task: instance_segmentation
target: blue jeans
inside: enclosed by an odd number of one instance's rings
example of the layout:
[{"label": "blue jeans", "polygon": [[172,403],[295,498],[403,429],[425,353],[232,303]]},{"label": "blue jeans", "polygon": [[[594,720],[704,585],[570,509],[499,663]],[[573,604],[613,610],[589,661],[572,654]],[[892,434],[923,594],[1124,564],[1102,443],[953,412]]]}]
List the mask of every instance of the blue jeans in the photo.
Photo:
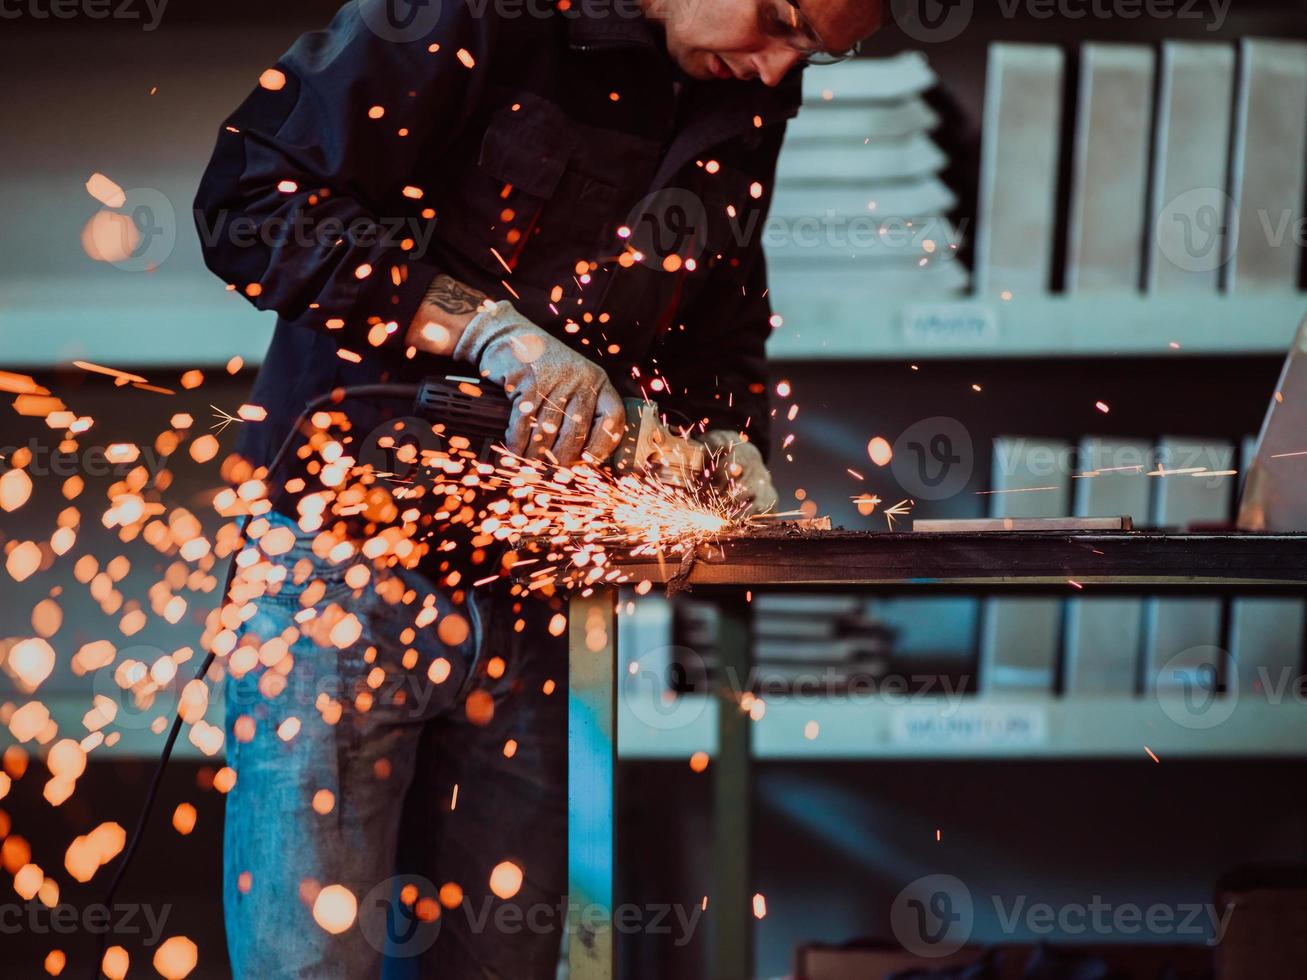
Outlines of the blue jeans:
[{"label": "blue jeans", "polygon": [[[226,681],[227,754],[238,779],[227,797],[224,839],[224,910],[232,970],[237,980],[408,978],[553,978],[558,959],[566,878],[566,646],[546,628],[555,610],[538,601],[516,602],[504,589],[478,593],[471,606],[454,606],[449,595],[412,570],[371,570],[371,580],[357,591],[346,580],[349,562],[335,567],[317,558],[292,521],[274,515],[269,519],[297,531],[295,547],[271,560],[289,571],[280,591],[256,600],[256,612],[237,632],[262,652],[254,669]],[[346,888],[358,905],[351,924],[334,934],[322,926],[335,912],[349,919],[348,901],[334,885]],[[307,598],[316,615],[303,619],[305,585],[317,579],[326,591]],[[466,638],[437,632],[447,618],[468,625]],[[520,887],[511,895],[515,868],[523,872]],[[432,603],[438,615],[432,623],[421,610]]]}]

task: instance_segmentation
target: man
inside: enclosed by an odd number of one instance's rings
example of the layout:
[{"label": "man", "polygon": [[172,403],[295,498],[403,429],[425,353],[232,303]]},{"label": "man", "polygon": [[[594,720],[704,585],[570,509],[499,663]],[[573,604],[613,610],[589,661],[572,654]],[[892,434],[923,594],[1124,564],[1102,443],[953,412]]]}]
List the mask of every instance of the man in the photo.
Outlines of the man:
[{"label": "man", "polygon": [[405,407],[385,398],[343,400],[332,413],[348,430],[337,443],[316,433],[278,473],[265,472],[308,401],[342,387],[474,372],[506,388],[514,407],[505,440],[511,449],[564,464],[609,456],[623,429],[622,395],[643,396],[714,451],[725,490],[757,512],[776,502],[764,459],[768,424],[764,347],[772,319],[759,237],[786,122],[799,109],[799,64],[839,58],[880,22],[873,0],[560,0],[530,3],[352,1],[325,30],[304,35],[226,122],[195,202],[210,269],[280,321],[251,397],[267,418],[242,427],[235,476],[266,480],[271,510],[251,521],[235,614],[229,614],[227,753],[238,779],[229,796],[224,863],[228,941],[236,977],[368,977],[403,964],[425,976],[534,978],[553,975],[561,920],[503,935],[483,913],[507,902],[531,910],[556,909],[565,887],[566,657],[552,607],[493,586],[469,594],[460,557],[424,539],[420,561],[382,560],[360,543],[387,519],[413,528],[430,519],[324,492],[331,460],[358,457],[363,439]]}]

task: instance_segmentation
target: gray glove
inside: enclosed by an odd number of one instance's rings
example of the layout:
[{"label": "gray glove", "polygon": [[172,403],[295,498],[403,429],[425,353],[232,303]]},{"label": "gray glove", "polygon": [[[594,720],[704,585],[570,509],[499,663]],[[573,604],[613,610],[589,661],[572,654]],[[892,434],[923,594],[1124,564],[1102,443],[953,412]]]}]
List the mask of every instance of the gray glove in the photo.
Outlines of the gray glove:
[{"label": "gray glove", "polygon": [[713,458],[712,474],[715,488],[737,504],[747,504],[747,515],[764,514],[774,509],[778,501],[778,496],[761,453],[755,445],[746,441],[740,433],[728,430],[710,430],[703,436],[702,441]]},{"label": "gray glove", "polygon": [[589,462],[598,463],[607,459],[620,443],[625,425],[624,403],[604,370],[519,314],[509,302],[501,301],[477,314],[464,329],[453,352],[455,358],[476,365],[480,375],[503,387],[514,403],[504,441],[510,449],[529,458],[542,458],[548,450],[561,465],[572,465],[588,454]]}]

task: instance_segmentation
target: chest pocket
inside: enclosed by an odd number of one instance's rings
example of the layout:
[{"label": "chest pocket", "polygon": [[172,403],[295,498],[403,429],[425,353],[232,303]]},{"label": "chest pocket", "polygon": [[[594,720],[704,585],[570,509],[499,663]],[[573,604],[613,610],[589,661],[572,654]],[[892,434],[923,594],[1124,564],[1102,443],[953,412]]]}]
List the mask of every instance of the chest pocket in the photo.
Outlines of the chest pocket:
[{"label": "chest pocket", "polygon": [[617,188],[584,172],[578,165],[580,135],[560,109],[538,100],[528,107],[523,100],[516,112],[509,105],[494,113],[485,131],[475,163],[463,170],[443,208],[442,238],[497,278],[508,278],[547,288],[569,282],[579,261],[600,261],[605,237],[615,223]]}]

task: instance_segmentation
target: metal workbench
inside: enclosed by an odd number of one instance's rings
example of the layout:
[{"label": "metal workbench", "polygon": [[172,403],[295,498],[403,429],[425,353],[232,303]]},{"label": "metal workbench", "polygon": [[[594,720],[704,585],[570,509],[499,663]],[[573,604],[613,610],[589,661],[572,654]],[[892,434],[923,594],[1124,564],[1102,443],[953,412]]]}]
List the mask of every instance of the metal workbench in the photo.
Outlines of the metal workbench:
[{"label": "metal workbench", "polygon": [[[773,531],[756,537],[729,537],[704,546],[691,566],[677,559],[613,559],[631,584],[646,580],[660,586],[675,581],[716,602],[720,609],[719,669],[746,676],[750,657],[750,617],[746,592],[769,589],[903,592],[1092,595],[1107,592],[1307,596],[1307,534],[1275,535],[1130,532],[934,534]],[[612,980],[617,974],[614,930],[596,926],[595,909],[614,909],[618,655],[618,588],[610,584],[573,596],[570,609],[569,736],[569,905],[575,917],[568,930],[571,980]],[[713,918],[713,980],[745,980],[751,976],[753,893],[751,885],[751,722],[747,712],[719,708],[714,786],[714,886],[707,909]]]}]

